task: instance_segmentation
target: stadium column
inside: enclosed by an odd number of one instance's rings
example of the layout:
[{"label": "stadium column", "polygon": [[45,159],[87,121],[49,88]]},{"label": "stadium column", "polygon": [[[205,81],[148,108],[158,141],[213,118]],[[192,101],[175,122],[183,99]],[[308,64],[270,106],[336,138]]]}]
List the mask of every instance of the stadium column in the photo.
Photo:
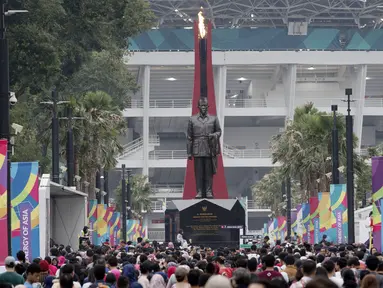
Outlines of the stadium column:
[{"label": "stadium column", "polygon": [[215,87],[217,87],[216,92],[217,114],[222,131],[222,134],[220,139],[221,143],[221,147],[223,147],[224,124],[225,116],[224,114],[226,102],[226,93],[227,71],[227,67],[225,66],[219,66],[215,74],[216,76]]},{"label": "stadium column", "polygon": [[143,136],[142,134],[143,142],[143,169],[142,174],[148,176],[149,176],[149,144],[150,140],[149,129],[149,124],[150,92],[150,66],[145,66],[144,69],[142,83],[143,106]]},{"label": "stadium column", "polygon": [[354,128],[354,132],[358,139],[357,151],[359,152],[361,147],[361,143],[363,124],[363,119],[365,100],[366,85],[367,69],[367,65],[358,65],[356,69],[353,81],[353,99],[351,100],[356,100],[355,105]]},{"label": "stadium column", "polygon": [[297,68],[295,64],[291,64],[287,65],[285,73],[283,73],[283,80],[284,90],[285,102],[287,110],[286,120],[292,120],[294,116],[295,104],[296,82],[296,76]]}]

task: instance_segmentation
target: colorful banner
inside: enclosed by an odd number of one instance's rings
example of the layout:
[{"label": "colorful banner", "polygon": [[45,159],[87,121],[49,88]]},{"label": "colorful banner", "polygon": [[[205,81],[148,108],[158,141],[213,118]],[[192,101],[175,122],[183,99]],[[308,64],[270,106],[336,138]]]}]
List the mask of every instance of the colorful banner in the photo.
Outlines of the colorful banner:
[{"label": "colorful banner", "polygon": [[372,197],[373,201],[373,246],[380,252],[383,246],[382,243],[383,238],[381,235],[382,231],[381,226],[382,221],[381,210],[381,201],[379,200],[383,198],[383,157],[372,157],[372,193],[373,193]]},{"label": "colorful banner", "polygon": [[107,205],[103,204],[97,204],[97,225],[96,223],[97,229],[97,241],[94,245],[100,245],[105,242],[109,238],[109,234],[107,220],[108,216],[107,211]]},{"label": "colorful banner", "polygon": [[279,239],[283,242],[287,233],[286,217],[282,216],[279,216],[277,219],[278,223]]},{"label": "colorful banner", "polygon": [[0,246],[0,264],[3,264],[4,259],[8,256],[8,243],[7,238],[8,240],[7,217],[7,162],[7,140],[0,140],[0,233],[2,237],[2,242]]},{"label": "colorful banner", "polygon": [[336,244],[348,243],[348,226],[347,228],[348,223],[347,218],[348,220],[347,213],[347,203],[346,184],[331,184],[330,187],[331,209],[331,224],[333,229],[336,229],[336,234],[335,238]]},{"label": "colorful banner", "polygon": [[263,237],[268,236],[268,223],[264,223],[263,233],[264,235],[262,236],[265,236]]},{"label": "colorful banner", "polygon": [[90,236],[91,234],[90,240],[92,244],[96,244],[97,242],[97,200],[89,200],[88,203],[88,225],[90,230]]},{"label": "colorful banner", "polygon": [[308,203],[304,203],[303,205],[302,203],[302,216],[303,232],[302,237],[304,242],[311,243],[310,230],[310,206]]},{"label": "colorful banner", "polygon": [[107,223],[107,232],[109,241],[110,243],[110,239],[111,235],[110,233],[112,224],[113,224],[111,220],[112,220],[114,213],[115,208],[113,207],[107,207],[106,216],[105,215],[105,220]]},{"label": "colorful banner", "polygon": [[[380,202],[380,207],[383,207],[383,198],[381,198],[379,202]],[[383,229],[381,229],[381,239],[383,239]],[[383,221],[383,215],[381,212],[381,224]],[[383,247],[383,245],[381,242],[381,247]]]},{"label": "colorful banner", "polygon": [[274,235],[274,223],[273,219],[270,219],[268,222],[268,234],[270,239],[273,239]]},{"label": "colorful banner", "polygon": [[30,261],[40,256],[39,214],[39,183],[38,174],[39,166],[38,162],[22,162],[18,163],[11,163],[11,175],[12,181],[11,185],[12,207],[12,253],[15,257],[17,253],[20,249],[25,252],[26,258]]},{"label": "colorful banner", "polygon": [[97,200],[90,200],[88,204],[88,217],[90,230],[93,225],[92,240],[93,244],[100,245],[109,239],[109,243],[113,246],[119,244],[120,240],[120,236],[121,222],[120,213],[114,211],[116,207],[109,207],[104,204],[97,204]]},{"label": "colorful banner", "polygon": [[343,228],[342,211],[339,209],[335,211],[336,223],[336,243],[343,243],[344,236],[343,233]]},{"label": "colorful banner", "polygon": [[279,232],[278,222],[277,218],[273,218],[274,225],[273,223],[274,231],[273,230],[274,237],[274,241],[278,240],[280,239]]},{"label": "colorful banner", "polygon": [[318,203],[319,216],[320,234],[319,239],[321,240],[322,239],[325,234],[326,236],[326,241],[331,243],[331,242],[335,241],[336,235],[336,229],[332,228],[332,223],[331,202],[330,193],[328,192],[320,192],[319,194],[318,192],[319,205]]},{"label": "colorful banner", "polygon": [[319,202],[318,197],[311,197],[309,198],[310,208],[310,244],[314,244],[319,243],[319,216],[319,212],[318,208]]},{"label": "colorful banner", "polygon": [[116,246],[117,245],[120,243],[120,238],[121,220],[121,214],[118,212],[114,212],[115,218],[116,219],[112,226],[111,225],[111,230],[113,233],[113,238]]},{"label": "colorful banner", "polygon": [[141,238],[145,239],[146,237],[146,227],[143,227],[140,222],[139,220],[127,220],[127,240],[133,241],[137,241],[137,238],[141,237]]},{"label": "colorful banner", "polygon": [[303,212],[302,205],[297,205],[297,209],[296,207],[297,213],[297,223],[296,230],[293,232],[296,232],[298,236],[302,237],[303,233]]},{"label": "colorful banner", "polygon": [[110,238],[109,236],[110,244],[113,246],[118,244],[118,243],[116,244],[117,239],[116,239],[114,231],[116,226],[117,226],[118,222],[117,215],[117,213],[113,213],[112,216],[109,221],[108,226],[109,232]]}]

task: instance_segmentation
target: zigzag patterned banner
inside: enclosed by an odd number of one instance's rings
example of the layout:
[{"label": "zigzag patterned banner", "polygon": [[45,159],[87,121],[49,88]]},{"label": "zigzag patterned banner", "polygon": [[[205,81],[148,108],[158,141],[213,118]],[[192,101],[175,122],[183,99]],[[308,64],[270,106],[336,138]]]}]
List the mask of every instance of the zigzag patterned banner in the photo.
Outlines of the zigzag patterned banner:
[{"label": "zigzag patterned banner", "polygon": [[372,157],[372,188],[373,196],[372,194],[373,202],[373,243],[374,247],[381,251],[382,247],[383,247],[382,242],[383,239],[381,234],[382,228],[382,221],[381,217],[382,209],[380,200],[383,199],[383,157]]},{"label": "zigzag patterned banner", "polygon": [[286,217],[282,216],[279,216],[277,219],[278,223],[279,239],[283,242],[287,234]]},{"label": "zigzag patterned banner", "polygon": [[310,206],[308,203],[304,203],[303,205],[302,203],[302,218],[303,230],[302,237],[304,242],[308,242],[309,243],[311,242],[310,231]]},{"label": "zigzag patterned banner", "polygon": [[104,204],[97,204],[97,200],[90,200],[88,204],[88,221],[90,229],[93,225],[92,240],[94,245],[100,245],[109,239],[110,244],[114,246],[119,244],[120,240],[121,218],[121,213],[114,211],[115,207],[109,207]]},{"label": "zigzag patterned banner", "polygon": [[303,214],[302,205],[297,205],[297,209],[296,207],[297,213],[297,223],[296,230],[293,232],[296,232],[298,236],[300,236],[302,241],[303,229]]},{"label": "zigzag patterned banner", "polygon": [[8,255],[8,246],[7,237],[8,233],[7,224],[7,140],[0,140],[0,235],[2,235],[2,239],[0,247],[0,264],[2,265],[4,260]]},{"label": "zigzag patterned banner", "polygon": [[38,174],[39,166],[38,162],[21,162],[19,163],[11,163],[11,179],[12,177],[11,189],[12,201],[11,199],[12,211],[12,253],[14,257],[19,250],[24,250],[27,259],[30,261],[40,256],[39,214],[39,183]]},{"label": "zigzag patterned banner", "polygon": [[141,225],[139,220],[127,220],[127,239],[131,241],[137,241],[137,238],[141,237],[141,238],[145,239],[146,237],[146,227],[144,227]]},{"label": "zigzag patterned banner", "polygon": [[308,243],[312,244],[319,243],[319,216],[318,203],[319,205],[318,197],[311,197],[309,198],[310,212],[310,242]]},{"label": "zigzag patterned banner", "polygon": [[108,225],[106,220],[108,217],[107,209],[107,205],[103,204],[98,204],[97,207],[97,226],[96,224],[97,234],[96,245],[100,245],[106,241],[109,237]]},{"label": "zigzag patterned banner", "polygon": [[274,239],[274,222],[271,218],[268,222],[268,235],[270,239]]},{"label": "zigzag patterned banner", "polygon": [[336,228],[336,239],[332,242],[339,244],[344,243],[348,243],[348,231],[347,224],[348,226],[347,207],[347,203],[346,184],[331,184],[330,187],[331,209],[332,215],[331,224],[332,228]]},{"label": "zigzag patterned banner", "polygon": [[91,237],[90,238],[91,243],[93,244],[97,243],[97,200],[89,200],[88,205],[88,224],[91,231],[90,232]]},{"label": "zigzag patterned banner", "polygon": [[318,195],[319,203],[318,207],[319,211],[320,229],[320,239],[322,239],[324,234],[328,237],[325,239],[329,242],[330,242],[334,241],[336,237],[336,229],[332,228],[331,206],[331,202],[330,193],[328,192],[319,192]]}]

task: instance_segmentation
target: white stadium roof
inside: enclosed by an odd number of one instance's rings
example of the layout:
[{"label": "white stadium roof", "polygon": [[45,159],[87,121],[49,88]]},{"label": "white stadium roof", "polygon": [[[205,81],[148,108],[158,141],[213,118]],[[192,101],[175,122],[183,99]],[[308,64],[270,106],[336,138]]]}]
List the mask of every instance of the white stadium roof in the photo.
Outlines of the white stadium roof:
[{"label": "white stadium roof", "polygon": [[152,9],[155,13],[158,19],[158,27],[187,27],[192,25],[193,20],[202,6],[204,9],[205,16],[210,19],[215,27],[276,27],[285,26],[290,22],[306,22],[312,26],[321,26],[330,27],[334,26],[355,27],[362,28],[367,26],[377,28],[381,28],[383,17],[383,0],[149,0]]}]

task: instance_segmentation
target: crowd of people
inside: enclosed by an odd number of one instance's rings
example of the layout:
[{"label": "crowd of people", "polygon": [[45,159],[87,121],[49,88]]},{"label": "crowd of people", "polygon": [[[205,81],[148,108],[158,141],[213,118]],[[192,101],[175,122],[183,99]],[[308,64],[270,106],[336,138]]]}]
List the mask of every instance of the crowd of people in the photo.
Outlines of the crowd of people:
[{"label": "crowd of people", "polygon": [[325,242],[315,245],[291,243],[288,238],[284,243],[277,241],[271,246],[267,235],[262,242],[247,249],[221,247],[216,249],[200,246],[178,247],[172,243],[161,243],[139,240],[135,243],[122,241],[119,246],[111,247],[108,242],[96,247],[85,241],[78,252],[67,246],[51,247],[50,255],[42,259],[38,258],[28,263],[24,251],[18,251],[16,259],[10,255],[4,260],[6,271],[0,275],[0,288],[153,288],[289,288],[383,288],[383,255],[374,249],[367,250],[364,244],[356,245],[335,245]]}]

